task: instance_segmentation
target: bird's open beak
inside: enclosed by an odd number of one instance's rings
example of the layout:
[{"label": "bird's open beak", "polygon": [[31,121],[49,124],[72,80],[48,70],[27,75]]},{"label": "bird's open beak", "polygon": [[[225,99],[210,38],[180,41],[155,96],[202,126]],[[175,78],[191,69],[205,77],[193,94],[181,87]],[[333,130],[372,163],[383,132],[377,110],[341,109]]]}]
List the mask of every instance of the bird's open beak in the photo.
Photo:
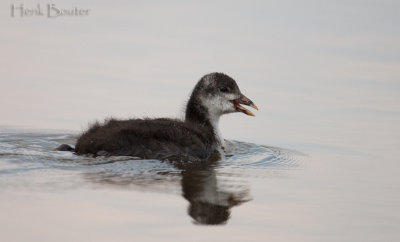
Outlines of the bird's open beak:
[{"label": "bird's open beak", "polygon": [[232,100],[231,101],[234,105],[236,109],[236,111],[245,113],[246,114],[251,116],[255,116],[253,113],[242,106],[239,104],[243,104],[251,107],[257,110],[258,110],[258,108],[252,101],[242,94],[240,94],[240,96],[238,99]]}]

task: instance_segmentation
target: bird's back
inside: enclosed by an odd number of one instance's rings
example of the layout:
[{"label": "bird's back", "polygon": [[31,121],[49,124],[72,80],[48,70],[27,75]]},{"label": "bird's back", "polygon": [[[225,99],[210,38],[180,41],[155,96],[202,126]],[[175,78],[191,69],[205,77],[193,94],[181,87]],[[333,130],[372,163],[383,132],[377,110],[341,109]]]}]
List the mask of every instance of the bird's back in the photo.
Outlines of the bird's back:
[{"label": "bird's back", "polygon": [[141,119],[119,120],[112,119],[102,124],[97,123],[79,137],[75,148],[76,154],[109,155],[122,155],[135,156],[146,159],[165,159],[202,160],[206,159],[211,155],[215,148],[215,140],[213,132],[203,126],[177,120],[164,118],[162,119]]}]

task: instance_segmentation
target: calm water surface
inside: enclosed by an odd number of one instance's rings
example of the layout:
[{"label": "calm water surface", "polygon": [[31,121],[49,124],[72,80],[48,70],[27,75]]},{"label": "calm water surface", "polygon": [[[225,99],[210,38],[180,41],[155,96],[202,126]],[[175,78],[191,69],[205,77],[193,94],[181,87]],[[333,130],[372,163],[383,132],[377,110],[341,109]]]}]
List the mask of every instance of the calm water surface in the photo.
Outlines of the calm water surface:
[{"label": "calm water surface", "polygon": [[[174,163],[155,160],[142,160],[129,157],[100,157],[94,158],[77,156],[70,152],[54,151],[54,148],[63,143],[75,144],[76,134],[45,131],[2,130],[0,134],[0,190],[3,195],[0,201],[0,206],[10,213],[11,220],[3,224],[11,230],[4,230],[9,238],[27,239],[28,235],[19,235],[12,229],[23,228],[38,236],[43,234],[33,228],[53,226],[52,233],[65,233],[65,228],[57,226],[53,223],[65,223],[72,227],[97,226],[109,226],[115,223],[120,224],[129,221],[124,227],[133,222],[129,230],[136,235],[145,232],[138,228],[151,223],[147,229],[156,229],[159,222],[163,221],[162,230],[174,224],[174,226],[211,225],[227,225],[235,215],[235,209],[253,202],[254,198],[252,194],[251,181],[259,179],[264,182],[273,177],[281,178],[287,176],[287,172],[301,168],[300,160],[306,155],[290,150],[235,141],[227,141],[228,147],[225,156],[219,160],[211,161],[206,164],[192,163]],[[108,203],[120,203],[116,206],[106,208]],[[101,220],[105,216],[107,221]]]},{"label": "calm water surface", "polygon": [[388,183],[397,179],[397,172],[389,173],[381,170],[377,157],[366,154],[347,154],[326,151],[312,155],[286,149],[236,141],[228,141],[228,149],[223,159],[207,164],[175,164],[154,160],[140,160],[129,157],[104,157],[92,158],[77,156],[69,152],[53,151],[61,143],[75,144],[76,134],[62,132],[3,129],[0,134],[0,206],[3,218],[0,223],[2,237],[14,241],[51,240],[64,241],[78,240],[82,241],[183,240],[197,240],[214,239],[240,241],[246,240],[263,241],[269,239],[277,241],[294,240],[311,241],[350,241],[354,240],[373,241],[394,241],[399,236],[395,228],[399,225],[398,206],[399,199],[398,182]]}]

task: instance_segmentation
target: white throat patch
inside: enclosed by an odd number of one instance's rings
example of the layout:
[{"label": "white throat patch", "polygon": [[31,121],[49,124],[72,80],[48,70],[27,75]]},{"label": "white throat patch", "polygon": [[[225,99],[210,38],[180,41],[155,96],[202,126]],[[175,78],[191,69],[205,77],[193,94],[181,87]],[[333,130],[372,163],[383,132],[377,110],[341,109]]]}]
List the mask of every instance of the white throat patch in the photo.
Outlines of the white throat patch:
[{"label": "white throat patch", "polygon": [[[210,122],[213,127],[215,135],[220,145],[225,149],[226,145],[224,140],[220,132],[219,125],[219,120],[221,115],[228,113],[234,112],[235,110],[234,106],[229,102],[227,97],[219,96],[212,96],[211,98],[207,98],[201,97],[201,101],[202,105],[206,107],[208,112]],[[232,99],[234,99],[236,95],[232,95]]]}]

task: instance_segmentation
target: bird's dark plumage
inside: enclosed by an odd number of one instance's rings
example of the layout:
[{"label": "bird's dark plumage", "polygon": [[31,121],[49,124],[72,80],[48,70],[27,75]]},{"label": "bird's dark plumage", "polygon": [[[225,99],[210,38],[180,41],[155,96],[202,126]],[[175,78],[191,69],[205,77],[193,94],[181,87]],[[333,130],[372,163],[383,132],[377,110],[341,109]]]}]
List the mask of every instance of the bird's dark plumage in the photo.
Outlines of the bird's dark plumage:
[{"label": "bird's dark plumage", "polygon": [[204,160],[210,157],[219,147],[224,145],[224,141],[220,136],[218,129],[218,123],[220,115],[239,111],[251,115],[252,113],[238,104],[240,103],[257,108],[254,104],[241,93],[235,81],[230,77],[221,73],[213,73],[203,76],[195,87],[187,104],[185,116],[185,120],[180,120],[163,118],[159,119],[139,119],[121,120],[111,119],[101,124],[97,123],[93,125],[78,138],[75,148],[76,154],[81,155],[88,154],[96,156],[101,155],[116,155],[133,156],[148,159],[192,160],[190,161]]},{"label": "bird's dark plumage", "polygon": [[190,159],[194,158],[201,159],[206,159],[211,153],[214,147],[215,139],[211,130],[202,126],[176,120],[162,118],[164,119],[142,119],[120,120],[111,119],[103,124],[95,124],[78,139],[75,149],[77,154],[112,155],[134,156],[147,159],[177,159],[175,158]]}]

